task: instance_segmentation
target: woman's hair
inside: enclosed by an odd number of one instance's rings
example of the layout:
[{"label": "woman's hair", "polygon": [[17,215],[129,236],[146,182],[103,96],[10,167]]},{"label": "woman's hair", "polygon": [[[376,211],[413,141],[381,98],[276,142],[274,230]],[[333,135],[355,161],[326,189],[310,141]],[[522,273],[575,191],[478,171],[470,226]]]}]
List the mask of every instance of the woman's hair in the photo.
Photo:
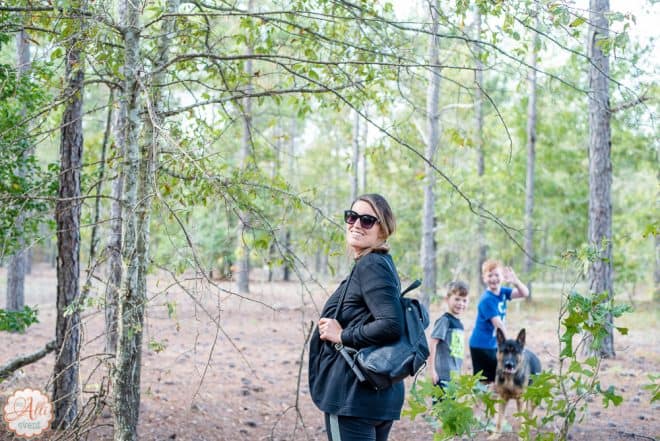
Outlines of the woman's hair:
[{"label": "woman's hair", "polygon": [[383,240],[383,242],[375,247],[366,249],[355,255],[354,258],[359,258],[373,251],[382,252],[388,252],[390,247],[386,240],[396,231],[396,223],[394,215],[390,206],[386,199],[379,194],[372,193],[358,196],[351,204],[351,208],[357,201],[363,201],[370,205],[374,212],[379,222],[380,230],[380,235]]}]

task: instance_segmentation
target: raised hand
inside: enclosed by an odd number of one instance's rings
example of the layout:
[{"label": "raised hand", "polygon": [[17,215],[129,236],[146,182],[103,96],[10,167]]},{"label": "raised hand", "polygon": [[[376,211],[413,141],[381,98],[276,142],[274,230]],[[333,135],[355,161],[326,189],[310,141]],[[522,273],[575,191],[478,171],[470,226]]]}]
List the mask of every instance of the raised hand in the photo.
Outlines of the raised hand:
[{"label": "raised hand", "polygon": [[519,283],[519,279],[514,271],[511,267],[504,267],[502,271],[503,281],[507,283],[510,283],[515,284]]}]

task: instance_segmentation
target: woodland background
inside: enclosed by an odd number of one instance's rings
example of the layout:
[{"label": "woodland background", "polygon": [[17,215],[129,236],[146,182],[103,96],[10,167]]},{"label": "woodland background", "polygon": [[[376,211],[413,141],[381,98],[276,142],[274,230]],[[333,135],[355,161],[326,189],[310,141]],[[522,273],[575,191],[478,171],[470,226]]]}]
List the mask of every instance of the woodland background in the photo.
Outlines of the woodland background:
[{"label": "woodland background", "polygon": [[[54,268],[54,332],[33,355],[55,357],[45,386],[56,403],[54,427],[62,438],[83,435],[109,403],[115,440],[137,437],[144,351],[165,352],[168,344],[154,334],[145,339],[145,311],[159,304],[178,328],[177,311],[192,308],[223,334],[225,302],[241,299],[277,309],[277,296],[263,298],[252,284],[288,282],[300,296],[300,307],[317,309],[348,269],[341,213],[360,192],[383,193],[393,206],[399,228],[392,238],[392,253],[403,279],[423,278],[420,297],[427,305],[442,295],[446,282],[459,278],[469,281],[475,295],[480,291],[479,266],[485,257],[496,257],[513,266],[535,295],[563,298],[573,289],[607,304],[626,303],[657,312],[660,259],[658,229],[657,33],[650,24],[658,15],[658,3],[640,1],[611,8],[607,1],[439,1],[403,3],[319,0],[277,1],[6,1],[0,4],[0,256],[5,267],[7,302],[0,321],[2,331],[25,331],[47,307],[30,301],[23,288],[32,266],[49,262]],[[97,365],[104,373],[92,400],[81,392],[80,374]],[[601,317],[609,325],[599,357],[616,358],[613,314]],[[91,343],[81,329],[92,320],[104,347],[80,359]],[[13,350],[2,358],[2,378],[17,372]],[[176,301],[160,298],[165,286],[187,294]],[[226,350],[241,350],[226,333]]]}]

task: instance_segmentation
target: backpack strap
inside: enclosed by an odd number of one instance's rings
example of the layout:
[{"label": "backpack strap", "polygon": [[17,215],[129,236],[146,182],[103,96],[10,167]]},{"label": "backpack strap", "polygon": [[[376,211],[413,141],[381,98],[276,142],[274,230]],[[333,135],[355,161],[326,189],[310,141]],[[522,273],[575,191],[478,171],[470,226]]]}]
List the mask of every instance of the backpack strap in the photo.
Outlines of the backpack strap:
[{"label": "backpack strap", "polygon": [[356,264],[354,264],[349,275],[347,279],[342,293],[341,294],[339,299],[337,305],[333,319],[337,320],[337,318],[341,309],[350,281],[355,270]]},{"label": "backpack strap", "polygon": [[398,276],[398,274],[388,259],[386,259],[386,262],[396,277],[397,278],[398,288],[400,292],[400,296],[402,297],[407,293],[421,286],[421,282],[418,278],[410,284],[405,290],[401,291],[401,287],[400,280]]},{"label": "backpack strap", "polygon": [[[358,379],[359,382],[363,383],[367,380],[356,364],[355,357],[357,350],[343,346],[341,343],[335,343],[333,346],[336,351],[342,356],[350,368],[354,373]],[[340,296],[333,318],[336,320],[340,311],[352,276],[356,266],[354,265],[346,281],[343,291]]]},{"label": "backpack strap", "polygon": [[402,297],[407,293],[417,288],[421,285],[421,281],[418,279],[417,279],[411,283],[411,285],[406,288],[401,294]]},{"label": "backpack strap", "polygon": [[384,256],[385,261],[395,277],[397,282],[397,289],[401,295],[401,285],[399,277],[397,272],[388,258]]}]

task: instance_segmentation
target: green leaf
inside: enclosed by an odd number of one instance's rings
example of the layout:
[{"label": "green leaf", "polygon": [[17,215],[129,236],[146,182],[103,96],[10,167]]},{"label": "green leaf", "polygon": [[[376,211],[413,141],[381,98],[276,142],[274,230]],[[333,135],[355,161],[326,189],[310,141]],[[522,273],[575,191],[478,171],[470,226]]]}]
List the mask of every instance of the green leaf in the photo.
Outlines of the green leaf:
[{"label": "green leaf", "polygon": [[166,348],[167,347],[165,343],[164,342],[160,342],[154,339],[151,339],[148,344],[149,349],[157,353],[163,352]]},{"label": "green leaf", "polygon": [[604,391],[600,390],[600,385],[598,385],[598,388],[603,397],[603,404],[605,408],[608,408],[610,403],[614,404],[616,406],[620,405],[623,401],[623,397],[616,394],[614,386],[610,386],[607,390]]},{"label": "green leaf", "polygon": [[574,28],[579,26],[586,22],[586,18],[582,17],[578,17],[572,21],[569,25],[570,27]]},{"label": "green leaf", "polygon": [[595,369],[598,364],[598,358],[594,356],[588,358],[583,362],[586,364],[591,367]]},{"label": "green leaf", "polygon": [[574,360],[572,360],[569,367],[568,372],[571,373],[580,373],[582,370],[582,366],[578,361]]},{"label": "green leaf", "polygon": [[62,47],[58,47],[52,51],[50,55],[50,60],[53,62],[57,62],[63,55],[64,51]]},{"label": "green leaf", "polygon": [[33,324],[39,323],[38,316],[38,311],[36,307],[32,308],[28,306],[24,306],[23,310],[17,311],[8,311],[4,309],[0,309],[0,331],[17,332],[24,333],[27,328]]},{"label": "green leaf", "polygon": [[622,335],[628,335],[628,328],[622,327],[616,327],[617,331]]}]

